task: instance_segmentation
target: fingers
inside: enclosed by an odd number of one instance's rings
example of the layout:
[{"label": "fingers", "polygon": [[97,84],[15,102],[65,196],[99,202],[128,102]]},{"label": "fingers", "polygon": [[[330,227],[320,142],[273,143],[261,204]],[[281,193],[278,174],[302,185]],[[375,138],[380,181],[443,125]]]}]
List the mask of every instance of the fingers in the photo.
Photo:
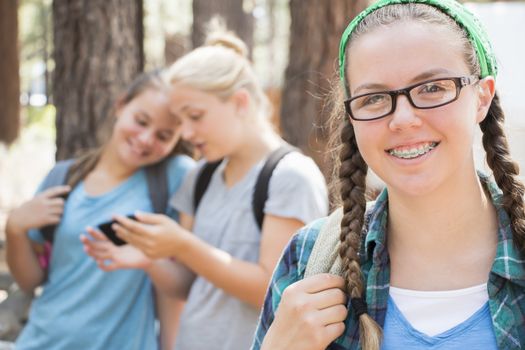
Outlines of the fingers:
[{"label": "fingers", "polygon": [[80,235],[80,239],[84,246],[84,251],[90,256],[96,260],[113,259],[113,253],[111,249],[111,242],[103,241],[97,241],[90,239],[84,235]]},{"label": "fingers", "polygon": [[65,185],[63,186],[58,186],[52,187],[46,190],[41,193],[43,197],[49,198],[53,198],[57,197],[62,196],[70,192],[71,189],[70,186]]},{"label": "fingers", "polygon": [[320,310],[315,314],[321,324],[328,325],[341,322],[344,322],[347,316],[348,311],[346,307],[341,304],[337,304]]},{"label": "fingers", "polygon": [[324,290],[335,288],[339,289],[344,290],[344,285],[345,283],[342,277],[326,273],[323,273],[309,277],[291,285],[289,288],[295,289],[306,292],[311,294],[320,292]]},{"label": "fingers", "polygon": [[140,222],[121,215],[117,215],[113,217],[120,225],[114,225],[116,230],[116,227],[119,226],[128,231],[125,233],[131,233],[148,234],[149,232],[147,228],[144,224]]},{"label": "fingers", "polygon": [[62,214],[60,213],[56,214],[50,214],[46,216],[44,225],[56,225],[60,222]]},{"label": "fingers", "polygon": [[97,264],[100,269],[106,272],[110,272],[118,269],[118,266],[111,260],[96,260]]},{"label": "fingers", "polygon": [[63,198],[57,197],[58,198],[54,198],[48,199],[47,203],[50,207],[63,209],[64,205],[65,202]]},{"label": "fingers", "polygon": [[130,230],[122,225],[118,224],[113,224],[112,227],[115,231],[118,237],[131,244],[143,250],[147,244],[148,238],[146,237],[147,233],[144,233],[137,231]]},{"label": "fingers", "polygon": [[340,289],[336,288],[325,290],[311,295],[309,298],[311,303],[318,309],[324,309],[336,305],[346,305],[347,301],[347,294]]},{"label": "fingers", "polygon": [[148,213],[137,211],[135,214],[136,218],[142,223],[151,225],[160,224],[167,218],[166,215],[162,214]]},{"label": "fingers", "polygon": [[344,322],[336,322],[338,323],[333,323],[326,326],[325,327],[324,332],[325,330],[325,336],[327,340],[326,343],[328,344],[332,342],[343,334],[345,329],[345,325]]},{"label": "fingers", "polygon": [[86,230],[95,240],[109,242],[108,238],[99,230],[92,227],[86,227]]}]

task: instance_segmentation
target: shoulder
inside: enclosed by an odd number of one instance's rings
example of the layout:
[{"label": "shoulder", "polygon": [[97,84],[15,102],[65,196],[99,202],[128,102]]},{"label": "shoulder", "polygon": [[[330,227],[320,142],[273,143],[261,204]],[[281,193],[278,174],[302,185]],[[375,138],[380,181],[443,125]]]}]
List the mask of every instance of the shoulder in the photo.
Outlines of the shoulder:
[{"label": "shoulder", "polygon": [[293,151],[286,155],[281,160],[277,165],[274,172],[275,176],[282,177],[287,177],[291,176],[296,177],[310,179],[323,179],[322,174],[313,159],[297,151]]},{"label": "shoulder", "polygon": [[187,175],[190,172],[195,168],[196,164],[195,160],[185,155],[177,155],[172,157],[167,160],[167,173],[169,178],[169,182],[177,184],[182,181]]},{"label": "shoulder", "polygon": [[177,156],[173,156],[168,159],[168,167],[170,171],[178,171],[183,170],[187,171],[190,170],[195,167],[196,163],[192,158],[186,155],[175,155]]},{"label": "shoulder", "polygon": [[41,191],[54,186],[63,185],[66,181],[67,176],[70,168],[74,163],[77,159],[68,159],[66,160],[62,160],[57,162],[50,170],[46,176],[41,183],[37,192]]},{"label": "shoulder", "polygon": [[279,192],[285,192],[290,191],[295,192],[299,189],[306,192],[319,192],[326,196],[326,183],[323,175],[313,159],[299,152],[295,151],[286,155],[277,165],[270,180],[270,189],[272,193]]}]

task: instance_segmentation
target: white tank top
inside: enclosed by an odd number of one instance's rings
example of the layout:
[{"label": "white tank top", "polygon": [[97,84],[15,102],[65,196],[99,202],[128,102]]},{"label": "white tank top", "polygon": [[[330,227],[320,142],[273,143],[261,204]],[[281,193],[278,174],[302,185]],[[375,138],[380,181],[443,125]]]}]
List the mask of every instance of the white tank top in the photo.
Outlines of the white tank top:
[{"label": "white tank top", "polygon": [[396,305],[403,315],[415,329],[430,336],[434,336],[454,327],[466,320],[482,307],[488,300],[487,283],[475,286],[458,290],[440,291],[422,291],[403,289],[394,287],[390,287],[389,293]]}]

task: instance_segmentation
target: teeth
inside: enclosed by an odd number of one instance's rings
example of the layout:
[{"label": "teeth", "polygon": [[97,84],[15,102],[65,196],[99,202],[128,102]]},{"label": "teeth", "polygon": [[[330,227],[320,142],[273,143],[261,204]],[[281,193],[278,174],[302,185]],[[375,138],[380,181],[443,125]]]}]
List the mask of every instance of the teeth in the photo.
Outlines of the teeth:
[{"label": "teeth", "polygon": [[408,149],[393,149],[388,151],[388,153],[396,157],[406,159],[412,159],[427,153],[433,149],[437,146],[437,142],[432,142],[430,143],[429,143]]}]

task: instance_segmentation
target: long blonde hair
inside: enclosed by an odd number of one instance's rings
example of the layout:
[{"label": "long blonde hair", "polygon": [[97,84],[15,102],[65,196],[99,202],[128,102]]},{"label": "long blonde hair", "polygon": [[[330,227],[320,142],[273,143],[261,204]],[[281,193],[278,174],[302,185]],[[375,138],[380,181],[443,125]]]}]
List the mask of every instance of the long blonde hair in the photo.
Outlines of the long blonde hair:
[{"label": "long blonde hair", "polygon": [[206,93],[212,94],[223,100],[227,99],[240,89],[244,89],[251,95],[254,113],[263,120],[269,120],[272,111],[270,102],[258,81],[251,65],[247,57],[248,50],[244,42],[233,33],[226,30],[220,20],[215,19],[209,27],[209,31],[204,45],[197,48],[180,58],[168,68],[165,78],[170,84],[179,83]]}]

